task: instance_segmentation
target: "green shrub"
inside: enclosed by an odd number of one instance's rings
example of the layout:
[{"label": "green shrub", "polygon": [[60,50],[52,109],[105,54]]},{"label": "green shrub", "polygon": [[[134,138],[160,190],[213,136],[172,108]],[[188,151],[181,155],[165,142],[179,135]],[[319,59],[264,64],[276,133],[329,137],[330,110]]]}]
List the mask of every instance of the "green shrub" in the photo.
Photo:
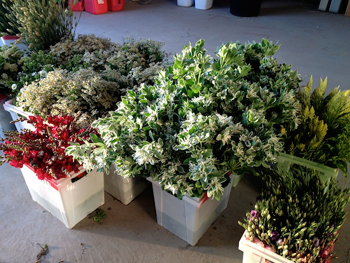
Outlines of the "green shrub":
[{"label": "green shrub", "polygon": [[[92,124],[101,134],[103,142],[70,147],[67,151],[84,164],[84,168],[91,169],[108,170],[113,163],[118,173],[124,177],[143,176],[151,176],[161,183],[162,187],[181,198],[185,194],[200,196],[206,191],[209,197],[219,199],[223,191],[223,186],[227,181],[229,172],[243,173],[254,167],[263,165],[274,160],[283,149],[279,133],[281,124],[295,126],[298,122],[297,113],[297,102],[294,96],[300,80],[295,72],[286,65],[280,65],[272,56],[279,47],[265,40],[260,43],[243,45],[239,43],[230,43],[222,46],[218,51],[215,59],[207,55],[202,40],[194,46],[185,47],[181,54],[175,55],[173,64],[158,74],[154,86],[142,85],[137,89],[129,90],[115,112],[111,112],[109,117],[98,120]],[[254,68],[250,63],[252,57],[257,59],[258,67]]]}]

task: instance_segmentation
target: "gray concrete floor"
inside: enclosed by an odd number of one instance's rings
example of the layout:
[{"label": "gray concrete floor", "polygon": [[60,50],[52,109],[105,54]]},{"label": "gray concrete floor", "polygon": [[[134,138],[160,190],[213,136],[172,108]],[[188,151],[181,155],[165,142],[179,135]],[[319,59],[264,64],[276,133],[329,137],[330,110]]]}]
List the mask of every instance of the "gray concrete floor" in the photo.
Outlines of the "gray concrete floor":
[{"label": "gray concrete floor", "polygon": [[[49,246],[49,253],[42,262],[92,262],[151,263],[176,262],[209,263],[242,262],[243,253],[238,250],[238,242],[244,231],[237,223],[251,208],[260,190],[260,185],[254,177],[244,177],[237,187],[232,190],[228,207],[203,236],[196,246],[192,247],[157,224],[151,186],[130,204],[125,206],[105,193],[105,203],[101,208],[106,211],[107,216],[100,225],[88,217],[69,230],[65,226],[32,200],[20,171],[6,164],[0,167],[0,263],[34,262],[41,248],[37,244]],[[267,0],[263,2],[260,17],[244,18],[234,16],[229,13],[229,0],[215,0],[213,8],[205,11],[191,8],[178,7],[175,0],[152,0],[150,4],[142,5],[136,2],[126,2],[124,10],[120,12],[97,15],[83,13],[77,30],[79,34],[94,34],[120,42],[124,37],[147,38],[164,42],[164,49],[169,52],[181,52],[184,45],[202,38],[206,40],[206,48],[212,55],[218,45],[232,41],[259,41],[264,38],[280,43],[281,47],[275,57],[281,62],[292,64],[294,69],[298,70],[305,84],[311,74],[317,84],[319,78],[328,76],[329,89],[339,85],[343,89],[349,89],[350,77],[350,18],[343,15],[320,12],[314,9],[306,9],[306,2],[294,1],[279,1]],[[349,215],[340,233],[335,249],[338,258],[331,262],[349,263],[350,241]],[[344,185],[350,186],[349,180],[339,176]]]}]

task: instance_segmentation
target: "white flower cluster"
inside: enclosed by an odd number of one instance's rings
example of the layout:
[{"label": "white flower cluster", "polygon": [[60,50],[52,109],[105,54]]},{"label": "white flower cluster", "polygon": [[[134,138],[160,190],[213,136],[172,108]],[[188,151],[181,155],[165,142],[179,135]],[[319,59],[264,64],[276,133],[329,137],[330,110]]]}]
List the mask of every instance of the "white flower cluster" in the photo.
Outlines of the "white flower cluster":
[{"label": "white flower cluster", "polygon": [[84,127],[88,126],[96,119],[106,114],[108,110],[112,109],[120,97],[119,87],[116,83],[104,80],[99,74],[89,69],[81,69],[76,72],[69,72],[65,70],[57,69],[49,73],[41,72],[40,74],[46,77],[23,87],[20,92],[17,98],[17,104],[27,111],[38,114],[51,115],[60,115],[60,114],[73,116],[79,118],[78,122]]}]

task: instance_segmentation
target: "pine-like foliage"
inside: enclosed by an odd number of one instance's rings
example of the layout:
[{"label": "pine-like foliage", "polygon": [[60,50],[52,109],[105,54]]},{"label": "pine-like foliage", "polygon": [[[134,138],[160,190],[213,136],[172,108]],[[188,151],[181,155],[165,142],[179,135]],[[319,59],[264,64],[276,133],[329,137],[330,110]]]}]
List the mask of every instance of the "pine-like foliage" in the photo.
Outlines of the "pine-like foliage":
[{"label": "pine-like foliage", "polygon": [[350,158],[350,90],[340,91],[339,87],[335,88],[327,95],[325,95],[327,84],[327,77],[323,82],[322,78],[318,87],[312,92],[312,85],[313,81],[312,78],[304,89],[300,89],[297,96],[300,102],[300,115],[301,123],[297,129],[293,131],[287,131],[282,127],[285,140],[285,148],[288,153],[309,160],[324,164],[331,167],[340,169],[347,175],[347,162]]}]

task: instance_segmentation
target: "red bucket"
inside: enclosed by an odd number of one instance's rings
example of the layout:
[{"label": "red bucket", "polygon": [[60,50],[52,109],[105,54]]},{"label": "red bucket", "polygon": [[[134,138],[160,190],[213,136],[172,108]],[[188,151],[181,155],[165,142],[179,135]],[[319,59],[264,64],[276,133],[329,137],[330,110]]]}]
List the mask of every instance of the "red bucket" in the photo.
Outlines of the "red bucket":
[{"label": "red bucket", "polygon": [[114,11],[119,11],[123,10],[124,4],[125,4],[125,0],[108,0],[108,10],[112,11],[116,12]]},{"label": "red bucket", "polygon": [[75,11],[83,11],[84,9],[84,4],[83,0],[77,1],[74,5],[74,0],[69,0],[69,6],[70,10]]},{"label": "red bucket", "polygon": [[85,6],[85,11],[86,11],[92,14],[96,15],[105,13],[108,11],[108,7],[107,0],[85,0],[84,4]]}]

